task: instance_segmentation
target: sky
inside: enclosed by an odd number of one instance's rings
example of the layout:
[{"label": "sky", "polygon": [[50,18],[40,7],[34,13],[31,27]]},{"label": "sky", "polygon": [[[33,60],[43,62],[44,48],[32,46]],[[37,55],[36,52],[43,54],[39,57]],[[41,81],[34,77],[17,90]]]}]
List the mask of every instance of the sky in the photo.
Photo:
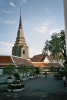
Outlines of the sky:
[{"label": "sky", "polygon": [[64,17],[63,0],[0,0],[0,55],[11,55],[12,53],[12,48],[14,45],[17,35],[18,28],[19,24],[20,14],[20,6],[21,8],[22,24],[24,32],[25,39],[27,44],[29,47],[29,57],[31,57],[38,54],[41,54],[46,40],[50,40],[51,38],[52,33],[56,32],[60,32],[60,31],[65,29],[64,18]]}]

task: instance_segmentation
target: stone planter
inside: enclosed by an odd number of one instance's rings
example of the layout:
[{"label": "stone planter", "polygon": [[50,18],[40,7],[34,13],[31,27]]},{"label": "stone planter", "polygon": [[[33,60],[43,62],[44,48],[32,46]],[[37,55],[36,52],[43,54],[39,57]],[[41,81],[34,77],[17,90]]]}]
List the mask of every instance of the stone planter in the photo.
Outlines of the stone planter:
[{"label": "stone planter", "polygon": [[7,78],[7,83],[12,83],[13,81],[12,77],[11,79]]},{"label": "stone planter", "polygon": [[40,75],[38,74],[36,75],[37,79]]},{"label": "stone planter", "polygon": [[35,76],[32,77],[35,78]]},{"label": "stone planter", "polygon": [[29,76],[27,76],[26,80],[29,80]]},{"label": "stone planter", "polygon": [[23,88],[19,89],[15,89],[11,90],[13,89],[8,89],[8,92],[18,92],[26,90],[24,89],[26,88]]},{"label": "stone planter", "polygon": [[8,87],[8,92],[17,92],[25,90],[24,88],[24,84],[19,83],[21,82],[16,81],[14,82],[11,83],[13,84],[9,84]]},{"label": "stone planter", "polygon": [[20,80],[15,80],[18,82],[20,82]]},{"label": "stone planter", "polygon": [[26,81],[26,77],[22,77],[21,81],[22,79],[22,81]]},{"label": "stone planter", "polygon": [[29,76],[30,79],[33,79],[33,76]]}]

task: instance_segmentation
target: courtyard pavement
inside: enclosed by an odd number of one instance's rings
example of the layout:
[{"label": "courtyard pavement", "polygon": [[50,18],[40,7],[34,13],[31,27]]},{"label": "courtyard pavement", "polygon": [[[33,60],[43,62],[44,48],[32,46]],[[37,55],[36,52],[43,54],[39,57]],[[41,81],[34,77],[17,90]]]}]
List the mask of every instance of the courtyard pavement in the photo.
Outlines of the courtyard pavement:
[{"label": "courtyard pavement", "polygon": [[7,92],[7,84],[2,84],[1,82],[0,87],[0,100],[16,100],[14,99],[19,100],[67,100],[67,87],[64,87],[63,85],[63,81],[61,80],[53,79],[55,78],[51,75],[48,75],[46,79],[45,76],[41,76],[38,78],[37,78],[23,82],[25,85],[25,90],[21,92],[13,93],[11,93]]}]

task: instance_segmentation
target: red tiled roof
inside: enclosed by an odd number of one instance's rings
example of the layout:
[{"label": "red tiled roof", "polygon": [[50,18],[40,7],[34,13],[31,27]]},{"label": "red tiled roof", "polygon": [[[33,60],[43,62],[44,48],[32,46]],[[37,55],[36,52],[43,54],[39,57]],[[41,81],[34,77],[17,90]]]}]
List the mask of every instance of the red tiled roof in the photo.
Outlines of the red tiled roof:
[{"label": "red tiled roof", "polygon": [[[22,65],[23,64],[30,66],[34,66],[39,67],[39,66],[44,67],[52,67],[50,66],[59,67],[64,67],[62,66],[58,63],[52,63],[54,62],[48,63],[46,63],[42,61],[43,62],[37,62],[38,60],[38,58],[36,62],[31,62],[30,60],[24,59],[20,57],[12,56],[0,56],[0,68],[3,67],[5,67],[10,64],[14,64],[18,66]],[[40,57],[43,61],[44,58],[42,54],[36,57],[33,58],[35,58]],[[42,59],[42,57],[43,57],[43,58]]]},{"label": "red tiled roof", "polygon": [[0,56],[0,63],[13,63],[11,57],[9,56]]},{"label": "red tiled roof", "polygon": [[[33,58],[31,58],[31,61],[34,62],[40,62],[42,60],[43,54],[41,54],[33,56]],[[45,59],[45,54],[44,57]]]},{"label": "red tiled roof", "polygon": [[30,61],[35,62],[43,62],[46,57],[47,56],[50,61],[52,61],[50,57],[47,55],[43,54],[39,54],[39,55],[32,56],[34,57],[30,59],[32,60]]},{"label": "red tiled roof", "polygon": [[0,68],[3,67],[5,67],[10,64],[15,64],[17,66],[24,64],[30,66],[34,66],[30,60],[24,59],[20,57],[12,56],[0,56]]},{"label": "red tiled roof", "polygon": [[32,62],[26,59],[25,59],[18,57],[12,57],[15,63],[15,64],[19,65],[20,64],[27,64],[25,65],[33,66]]}]

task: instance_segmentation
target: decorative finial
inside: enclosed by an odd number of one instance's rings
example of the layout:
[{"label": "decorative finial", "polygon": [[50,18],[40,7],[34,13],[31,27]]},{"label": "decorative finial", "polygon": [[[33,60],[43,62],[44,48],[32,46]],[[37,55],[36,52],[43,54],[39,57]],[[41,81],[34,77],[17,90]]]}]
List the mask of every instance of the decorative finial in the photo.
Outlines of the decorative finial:
[{"label": "decorative finial", "polygon": [[21,6],[20,8],[20,17],[21,15]]},{"label": "decorative finial", "polygon": [[20,18],[19,25],[19,29],[23,28],[22,27],[22,23],[21,12],[21,6],[20,9]]}]

